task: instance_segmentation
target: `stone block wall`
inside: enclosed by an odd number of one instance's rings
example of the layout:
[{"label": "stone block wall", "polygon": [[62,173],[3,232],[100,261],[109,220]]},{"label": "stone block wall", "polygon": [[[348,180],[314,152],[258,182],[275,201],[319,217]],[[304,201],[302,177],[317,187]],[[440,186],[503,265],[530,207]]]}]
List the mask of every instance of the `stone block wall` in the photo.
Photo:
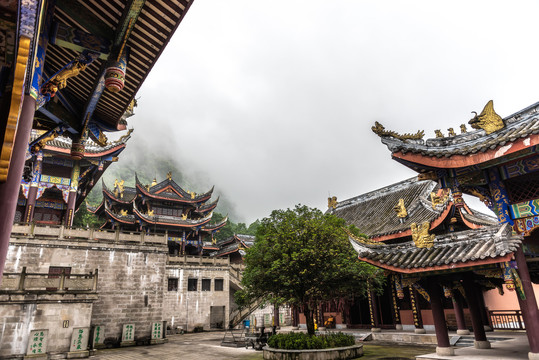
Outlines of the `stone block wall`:
[{"label": "stone block wall", "polygon": [[163,302],[162,297],[165,281],[165,268],[168,249],[165,244],[121,243],[80,239],[54,239],[11,237],[5,269],[6,273],[21,271],[23,266],[27,267],[27,272],[47,273],[50,266],[71,267],[71,273],[86,273],[98,269],[99,273],[97,289],[99,297],[93,307],[91,323],[94,325],[99,324],[104,326],[104,337],[121,337],[122,324],[135,323],[135,338],[149,336],[152,321],[163,321]]},{"label": "stone block wall", "polygon": [[[16,355],[21,356],[25,354],[28,346],[28,337],[32,330],[49,329],[47,341],[47,353],[65,353],[69,348],[72,332],[75,327],[90,327],[92,308],[92,302],[82,303],[85,297],[83,296],[78,299],[70,297],[69,302],[58,302],[30,302],[29,296],[20,296],[27,299],[18,299],[27,303],[14,304],[0,303],[0,317],[2,324],[0,328],[0,358],[6,358]],[[47,301],[46,296],[42,296],[39,301]],[[69,321],[68,326],[64,327],[64,320]]]},{"label": "stone block wall", "polygon": [[[185,263],[187,264],[167,265],[164,287],[163,306],[163,317],[172,328],[179,327],[190,331],[197,326],[201,326],[206,330],[210,329],[212,325],[212,319],[210,319],[212,312],[220,311],[216,307],[224,307],[224,317],[223,328],[226,328],[229,320],[230,308],[229,295],[230,291],[229,276],[229,270],[227,266],[217,265],[200,265]],[[172,290],[168,292],[168,278],[174,279],[178,279],[178,287],[176,291]],[[188,291],[188,285],[189,279],[197,279],[197,287],[196,291]],[[223,279],[223,291],[215,291],[215,279]],[[202,288],[202,279],[210,279],[210,290],[205,292]]]}]

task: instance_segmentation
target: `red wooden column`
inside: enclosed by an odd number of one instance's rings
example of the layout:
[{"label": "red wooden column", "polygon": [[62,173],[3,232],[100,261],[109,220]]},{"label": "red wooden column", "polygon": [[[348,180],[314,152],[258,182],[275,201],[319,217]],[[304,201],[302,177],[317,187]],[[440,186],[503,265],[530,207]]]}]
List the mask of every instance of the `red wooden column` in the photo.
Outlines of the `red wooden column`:
[{"label": "red wooden column", "polygon": [[517,295],[520,307],[523,315],[526,328],[526,333],[530,347],[529,359],[539,359],[539,312],[535,295],[533,289],[525,256],[521,248],[519,248],[515,254],[516,262],[518,267],[518,271],[522,284],[523,289],[526,299],[523,300]]},{"label": "red wooden column", "polygon": [[483,325],[485,331],[492,331],[488,317],[488,313],[485,305],[483,292],[481,288],[477,286],[476,290],[476,294],[478,303],[480,309],[480,313]]},{"label": "red wooden column", "polygon": [[280,328],[279,313],[279,306],[276,304],[274,304],[274,324],[273,324],[276,328],[276,329]]},{"label": "red wooden column", "polygon": [[371,318],[371,327],[372,325],[371,331],[374,332],[380,332],[381,330],[380,319],[379,311],[378,300],[376,296],[373,291],[369,291],[368,295]]},{"label": "red wooden column", "polygon": [[414,289],[412,285],[409,286],[410,300],[415,328],[414,332],[418,334],[422,334],[426,333],[426,331],[423,327],[422,317],[421,314],[421,310],[418,303],[417,302],[417,294],[415,288]]},{"label": "red wooden column", "polygon": [[0,280],[1,280],[9,245],[9,241],[14,219],[24,166],[26,153],[30,136],[35,110],[35,101],[30,95],[25,95],[23,101],[22,107],[16,131],[15,139],[13,147],[7,179],[5,183],[0,183]]},{"label": "red wooden column", "polygon": [[391,291],[392,302],[393,310],[393,314],[395,325],[395,329],[397,330],[401,330],[403,329],[400,317],[400,311],[398,305],[397,297],[395,287],[392,282],[390,287]]},{"label": "red wooden column", "polygon": [[37,193],[39,186],[40,177],[42,172],[42,168],[43,152],[39,151],[36,156],[36,162],[34,168],[32,180],[29,188],[26,205],[25,212],[23,219],[24,223],[30,223],[33,219],[37,197]]},{"label": "red wooden column", "polygon": [[434,278],[428,278],[426,282],[431,301],[431,310],[432,312],[437,340],[436,354],[440,356],[447,356],[454,355],[454,350],[450,345],[442,298],[441,288],[438,284],[438,279]]},{"label": "red wooden column", "polygon": [[457,324],[457,335],[469,335],[470,333],[466,326],[462,304],[461,294],[454,290],[451,290],[451,296]]},{"label": "red wooden column", "polygon": [[487,340],[480,313],[481,310],[477,300],[475,285],[472,279],[472,274],[464,274],[462,282],[471,315],[472,325],[475,339],[474,344],[475,348],[482,349],[486,349],[490,348],[490,342]]},{"label": "red wooden column", "polygon": [[69,194],[67,204],[67,208],[64,225],[71,228],[73,221],[77,195],[78,187],[78,183],[80,172],[80,165],[78,160],[75,160],[71,175],[71,180]]}]

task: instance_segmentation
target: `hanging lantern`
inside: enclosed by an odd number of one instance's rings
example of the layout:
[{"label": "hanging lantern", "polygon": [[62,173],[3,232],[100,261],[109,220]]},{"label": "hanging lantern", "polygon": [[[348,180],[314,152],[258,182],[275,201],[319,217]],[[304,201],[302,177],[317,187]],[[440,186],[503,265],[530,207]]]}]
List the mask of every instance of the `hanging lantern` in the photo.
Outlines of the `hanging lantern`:
[{"label": "hanging lantern", "polygon": [[114,63],[109,67],[105,70],[105,85],[106,89],[114,93],[121,91],[123,88],[125,83],[126,63],[126,56],[121,56],[118,61]]}]

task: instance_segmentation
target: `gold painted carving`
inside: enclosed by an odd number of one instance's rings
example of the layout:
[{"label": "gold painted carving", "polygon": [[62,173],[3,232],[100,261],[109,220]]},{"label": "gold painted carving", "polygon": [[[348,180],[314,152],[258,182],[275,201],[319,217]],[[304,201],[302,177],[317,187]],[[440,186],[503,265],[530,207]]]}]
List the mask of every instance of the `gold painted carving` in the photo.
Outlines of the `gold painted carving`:
[{"label": "gold painted carving", "polygon": [[48,135],[50,136],[45,137],[42,139],[32,147],[32,151],[36,152],[42,149],[46,146],[47,142],[54,140],[55,138],[59,136],[59,135],[58,131],[55,130]]},{"label": "gold painted carving", "polygon": [[181,216],[182,221],[183,220],[187,220],[187,218],[188,214],[186,213],[182,213]]},{"label": "gold painted carving", "polygon": [[441,205],[444,203],[444,199],[442,197],[438,196],[433,192],[431,192],[430,195],[432,207],[433,209],[437,206]]},{"label": "gold painted carving", "polygon": [[422,139],[424,135],[424,131],[420,129],[417,133],[413,134],[398,134],[397,132],[385,130],[385,127],[380,124],[379,122],[375,122],[375,126],[370,127],[374,133],[381,137],[387,136],[399,139],[400,140],[405,140],[409,139],[416,140]]},{"label": "gold painted carving", "polygon": [[435,131],[436,138],[444,138],[444,136],[441,131],[441,130],[438,129],[436,130]]},{"label": "gold painted carving", "polygon": [[131,134],[134,130],[132,127],[130,130],[129,128],[127,134],[124,135],[119,138],[115,143],[122,143],[129,138]]},{"label": "gold painted carving", "polygon": [[494,111],[493,106],[493,102],[491,99],[485,106],[483,110],[479,116],[475,111],[471,112],[476,114],[468,123],[475,129],[484,129],[487,135],[498,130],[502,129],[505,125],[501,117]]},{"label": "gold painted carving", "polygon": [[124,180],[119,181],[116,179],[115,178],[114,189],[114,193],[115,197],[118,197],[123,198],[124,188]]},{"label": "gold painted carving", "polygon": [[462,134],[467,133],[467,129],[465,124],[461,124],[460,127],[461,132]]},{"label": "gold painted carving", "polygon": [[120,210],[120,215],[122,216],[126,216],[128,215],[128,211],[126,210]]},{"label": "gold painted carving", "polygon": [[456,134],[453,128],[452,127],[448,129],[448,135],[451,136],[456,136]]},{"label": "gold painted carving", "polygon": [[397,213],[397,217],[402,218],[406,218],[408,215],[407,211],[404,204],[404,199],[399,199],[398,204],[393,208],[396,213]]},{"label": "gold painted carving", "polygon": [[172,173],[169,171],[166,176],[167,176],[167,178],[169,181],[172,180]]},{"label": "gold painted carving", "polygon": [[328,209],[336,209],[337,203],[337,197],[335,196],[331,197],[328,197]]},{"label": "gold painted carving", "polygon": [[150,186],[151,187],[152,187],[156,185],[157,185],[157,183],[156,178],[154,178]]},{"label": "gold painted carving", "polygon": [[19,40],[19,44],[13,78],[13,82],[10,105],[6,123],[5,131],[0,154],[0,182],[6,182],[9,170],[11,156],[15,139],[15,135],[20,114],[22,99],[23,101],[23,90],[31,40],[27,37],[21,36]]},{"label": "gold painted carving", "polygon": [[429,234],[430,222],[426,221],[419,226],[415,223],[411,223],[412,239],[417,248],[430,248],[433,246],[435,235],[433,234]]},{"label": "gold painted carving", "polygon": [[148,211],[147,215],[153,217],[154,215],[154,210],[148,210]]}]

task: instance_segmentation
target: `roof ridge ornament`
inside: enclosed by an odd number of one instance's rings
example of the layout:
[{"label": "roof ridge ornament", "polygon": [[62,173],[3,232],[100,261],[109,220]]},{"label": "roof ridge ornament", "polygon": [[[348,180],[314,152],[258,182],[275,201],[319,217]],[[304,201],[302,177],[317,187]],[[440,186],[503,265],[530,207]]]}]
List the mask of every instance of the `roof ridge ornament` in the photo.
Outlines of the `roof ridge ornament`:
[{"label": "roof ridge ornament", "polygon": [[417,248],[429,248],[433,247],[435,235],[433,234],[429,234],[430,222],[426,221],[419,226],[415,223],[411,224],[412,239]]},{"label": "roof ridge ornament", "polygon": [[376,134],[381,137],[392,137],[401,140],[419,140],[423,138],[424,134],[424,130],[418,130],[418,133],[412,134],[406,133],[402,135],[394,131],[385,130],[385,127],[376,121],[374,126],[371,127],[371,130]]},{"label": "roof ridge ornament", "polygon": [[328,209],[336,209],[337,205],[337,197],[335,196],[331,197],[328,197]]},{"label": "roof ridge ornament", "polygon": [[493,100],[490,100],[485,106],[480,115],[477,115],[476,111],[472,111],[475,115],[468,123],[475,129],[484,129],[487,135],[499,130],[505,127],[503,120],[494,110],[493,105]]},{"label": "roof ridge ornament", "polygon": [[350,238],[362,244],[369,245],[383,246],[386,245],[382,242],[373,241],[367,237],[354,235],[350,230],[344,227],[343,228],[343,229]]},{"label": "roof ridge ornament", "polygon": [[400,198],[402,199],[399,199],[398,204],[394,206],[393,210],[397,213],[397,217],[401,218],[402,219],[406,218],[408,215],[406,208],[404,204],[404,199]]}]

